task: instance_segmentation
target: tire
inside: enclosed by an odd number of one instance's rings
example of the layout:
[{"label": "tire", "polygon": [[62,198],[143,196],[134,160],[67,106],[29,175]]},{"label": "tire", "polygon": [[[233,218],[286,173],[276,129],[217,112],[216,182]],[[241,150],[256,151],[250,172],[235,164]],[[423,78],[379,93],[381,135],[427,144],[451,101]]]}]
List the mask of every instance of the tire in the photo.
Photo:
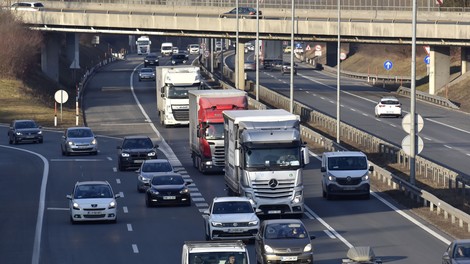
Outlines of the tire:
[{"label": "tire", "polygon": [[211,239],[210,235],[208,233],[210,232],[210,228],[209,230],[206,224],[205,227],[205,239],[206,241],[210,241]]},{"label": "tire", "polygon": [[18,143],[18,140],[17,142],[16,137],[14,137],[13,140],[12,144],[13,143],[15,145],[19,144]]},{"label": "tire", "polygon": [[117,223],[117,216],[114,220],[110,220],[110,223],[115,224]]},{"label": "tire", "polygon": [[149,208],[153,206],[151,202],[148,197],[148,196],[147,194],[145,200],[146,204],[146,208],[147,207]]},{"label": "tire", "polygon": [[74,224],[78,223],[72,218],[74,217],[70,216],[70,223],[74,225]]},{"label": "tire", "polygon": [[9,144],[11,145],[13,142],[10,136],[9,138]]},{"label": "tire", "polygon": [[322,191],[322,197],[325,198],[326,198],[326,193],[323,189]]}]

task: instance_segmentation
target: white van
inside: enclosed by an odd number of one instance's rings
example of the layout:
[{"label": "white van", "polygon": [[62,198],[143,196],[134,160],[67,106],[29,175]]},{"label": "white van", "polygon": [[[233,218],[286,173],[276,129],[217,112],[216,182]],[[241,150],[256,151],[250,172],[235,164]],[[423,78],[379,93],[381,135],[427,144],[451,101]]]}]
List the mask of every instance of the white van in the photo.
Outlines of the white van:
[{"label": "white van", "polygon": [[323,197],[330,200],[333,196],[348,195],[360,195],[367,199],[370,199],[370,190],[369,171],[373,171],[373,166],[369,166],[367,157],[364,153],[357,151],[345,151],[341,152],[325,152],[322,157],[321,172],[323,173],[322,180],[322,189]]},{"label": "white van", "polygon": [[166,42],[161,44],[161,55],[164,56],[170,56],[172,54],[173,44],[170,42]]}]

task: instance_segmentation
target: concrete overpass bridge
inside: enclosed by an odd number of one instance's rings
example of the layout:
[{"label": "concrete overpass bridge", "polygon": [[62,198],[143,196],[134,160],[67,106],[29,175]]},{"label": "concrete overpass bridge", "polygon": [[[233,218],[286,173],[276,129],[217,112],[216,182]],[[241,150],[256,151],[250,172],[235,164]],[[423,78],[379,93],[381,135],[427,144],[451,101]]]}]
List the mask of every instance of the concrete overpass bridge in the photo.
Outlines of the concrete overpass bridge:
[{"label": "concrete overpass bridge", "polygon": [[[84,2],[64,2],[54,1],[44,2],[47,10],[39,12],[15,11],[16,15],[33,29],[48,32],[47,43],[42,55],[43,61],[48,62],[43,70],[54,79],[58,79],[58,71],[54,65],[58,51],[57,46],[58,41],[52,32],[68,32],[68,45],[77,49],[78,33],[107,34],[152,35],[235,39],[238,31],[240,43],[254,39],[258,30],[260,39],[283,40],[290,40],[293,27],[296,41],[327,42],[327,62],[331,66],[336,63],[338,13],[334,4],[337,0],[304,0],[296,1],[294,26],[292,25],[291,0],[264,0],[260,8],[263,13],[258,26],[256,19],[242,18],[238,20],[234,17],[222,18],[221,14],[228,11],[235,6],[235,1],[211,0],[167,0],[143,1],[128,1],[124,3]],[[462,72],[466,72],[469,66],[470,42],[470,11],[464,8],[450,9],[437,9],[430,5],[430,0],[418,0],[420,4],[417,25],[417,44],[431,46],[430,85],[430,93],[434,94],[436,90],[449,82],[450,74],[450,46],[461,46]],[[411,21],[412,15],[410,6],[404,6],[399,3],[412,1],[388,0],[399,4],[391,5],[371,5],[372,0],[344,0],[340,17],[341,42],[349,43],[411,44],[412,32]],[[237,45],[238,60],[243,61],[243,45]],[[239,79],[243,76],[243,63],[239,63]],[[248,0],[240,0],[239,6],[254,5],[244,3]],[[373,3],[388,2],[377,0]]]}]

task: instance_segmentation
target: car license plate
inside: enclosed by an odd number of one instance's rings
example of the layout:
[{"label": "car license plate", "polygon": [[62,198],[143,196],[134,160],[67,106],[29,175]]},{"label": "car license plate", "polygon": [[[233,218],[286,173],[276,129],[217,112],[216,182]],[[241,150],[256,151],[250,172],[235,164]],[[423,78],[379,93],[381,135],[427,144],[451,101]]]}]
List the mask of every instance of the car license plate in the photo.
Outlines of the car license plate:
[{"label": "car license plate", "polygon": [[281,256],[281,261],[297,261],[297,256],[283,256],[282,258]]},{"label": "car license plate", "polygon": [[244,231],[241,229],[228,229],[228,232],[231,233],[240,233]]},{"label": "car license plate", "polygon": [[134,160],[134,163],[143,163],[143,160]]},{"label": "car license plate", "polygon": [[269,209],[268,214],[280,214],[281,212],[281,210],[270,210]]},{"label": "car license plate", "polygon": [[163,196],[163,199],[166,200],[175,200],[176,198],[176,196]]},{"label": "car license plate", "polygon": [[90,211],[89,210],[88,215],[99,215],[103,213],[100,211]]},{"label": "car license plate", "polygon": [[353,187],[344,187],[343,190],[348,191],[354,190],[357,188]]}]

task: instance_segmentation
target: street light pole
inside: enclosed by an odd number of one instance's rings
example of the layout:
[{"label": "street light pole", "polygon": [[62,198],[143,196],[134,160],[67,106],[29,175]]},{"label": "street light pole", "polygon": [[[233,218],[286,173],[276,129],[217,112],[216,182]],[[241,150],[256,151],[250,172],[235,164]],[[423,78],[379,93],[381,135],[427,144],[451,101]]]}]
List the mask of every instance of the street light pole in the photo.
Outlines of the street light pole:
[{"label": "street light pole", "polygon": [[295,12],[295,4],[294,6],[295,0],[292,0],[292,4],[291,9],[292,7],[291,13],[292,17],[291,18],[292,27],[291,36],[291,51],[290,58],[291,62],[290,81],[290,113],[293,113],[294,109],[293,108],[294,86],[294,42],[295,18],[294,20]]},{"label": "street light pole", "polygon": [[340,142],[340,106],[341,108],[340,101],[340,64],[341,44],[340,37],[341,29],[340,25],[341,15],[341,0],[337,0],[337,16],[338,14],[337,28],[338,33],[337,40],[337,103],[336,116],[337,120],[336,125],[336,140],[339,145]]},{"label": "street light pole", "polygon": [[255,91],[256,93],[256,101],[259,101],[259,1],[261,0],[257,0],[256,3],[256,13],[257,27],[256,34],[255,49],[255,53],[256,71]]},{"label": "street light pole", "polygon": [[410,123],[411,123],[410,130],[410,184],[415,185],[415,169],[416,147],[416,140],[417,136],[416,131],[416,124],[415,120],[416,116],[416,58],[416,31],[417,9],[417,1],[413,0],[412,15],[412,54],[411,77],[411,91],[410,116],[411,114]]},{"label": "street light pole", "polygon": [[239,75],[238,77],[239,71],[238,69],[239,65],[238,54],[239,36],[239,0],[236,0],[236,35],[235,54],[235,88],[238,89],[239,85],[238,80],[239,82]]}]

